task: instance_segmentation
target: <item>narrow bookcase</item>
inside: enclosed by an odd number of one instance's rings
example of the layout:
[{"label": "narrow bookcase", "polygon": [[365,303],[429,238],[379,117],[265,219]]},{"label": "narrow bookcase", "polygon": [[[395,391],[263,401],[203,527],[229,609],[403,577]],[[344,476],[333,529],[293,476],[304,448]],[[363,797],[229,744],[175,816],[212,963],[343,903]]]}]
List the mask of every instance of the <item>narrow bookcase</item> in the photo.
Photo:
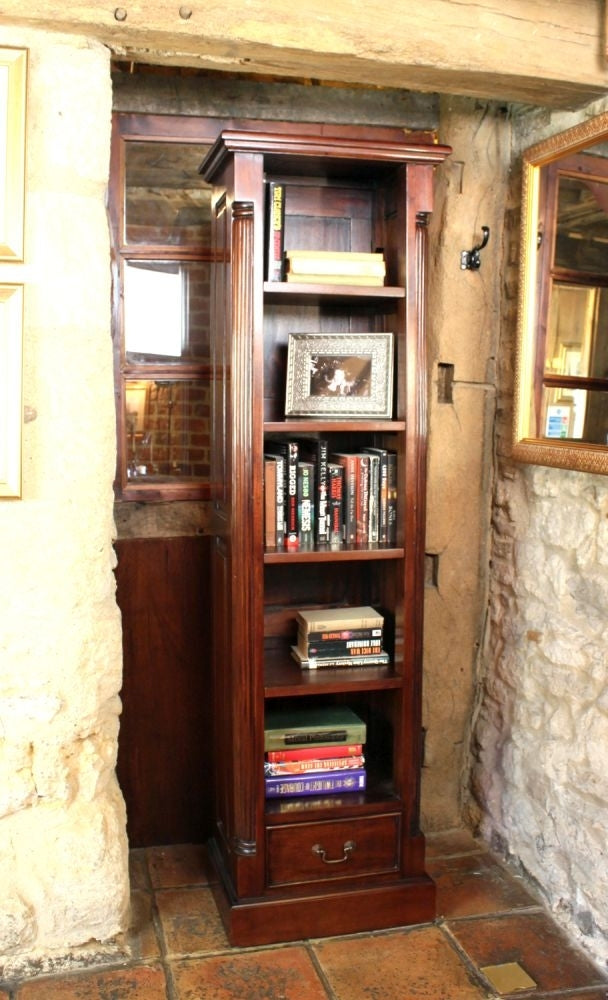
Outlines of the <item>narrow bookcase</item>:
[{"label": "narrow bookcase", "polygon": [[[419,826],[421,746],[421,684],[426,445],[425,270],[428,219],[432,209],[433,172],[451,150],[400,130],[290,125],[279,133],[257,126],[253,130],[223,131],[200,170],[213,186],[212,362],[214,387],[212,429],[214,512],[213,588],[215,831],[209,846],[218,876],[216,894],[231,943],[243,946],[384,928],[433,919],[436,891],[424,868],[424,839]],[[322,439],[332,454],[383,448],[395,456],[395,529],[390,539],[330,545],[307,541],[305,546],[268,545],[264,472],[268,454],[288,440],[297,440],[311,454]],[[392,413],[387,417],[285,417],[287,349],[290,334],[393,334]],[[346,706],[365,722],[365,791],[266,799],[264,784],[264,718],[269,709],[312,708]],[[372,666],[303,670],[289,654],[297,633],[296,613],[303,608],[329,609],[370,605],[384,616],[383,644],[391,662]],[[383,254],[387,272],[382,285],[286,281],[282,267],[269,268],[269,255],[280,243],[268,226],[281,217],[281,251],[314,250]],[[277,184],[282,195],[281,214],[270,210]]]}]

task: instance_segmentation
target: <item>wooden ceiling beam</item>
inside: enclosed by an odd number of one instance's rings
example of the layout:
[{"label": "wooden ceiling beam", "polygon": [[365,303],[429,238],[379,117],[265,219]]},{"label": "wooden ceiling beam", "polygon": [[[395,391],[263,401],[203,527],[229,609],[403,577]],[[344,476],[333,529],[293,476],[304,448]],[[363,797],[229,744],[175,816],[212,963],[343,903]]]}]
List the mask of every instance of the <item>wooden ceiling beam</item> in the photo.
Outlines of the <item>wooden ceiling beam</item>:
[{"label": "wooden ceiling beam", "polygon": [[438,92],[572,109],[607,94],[608,82],[602,4],[585,0],[448,0],[378,0],[373,4],[356,3],[352,0],[306,0],[298,5],[281,0],[188,0],[117,0],[70,0],[70,4],[42,0],[3,0],[0,23],[85,35],[106,44],[116,57],[140,62],[258,74],[429,92]]}]

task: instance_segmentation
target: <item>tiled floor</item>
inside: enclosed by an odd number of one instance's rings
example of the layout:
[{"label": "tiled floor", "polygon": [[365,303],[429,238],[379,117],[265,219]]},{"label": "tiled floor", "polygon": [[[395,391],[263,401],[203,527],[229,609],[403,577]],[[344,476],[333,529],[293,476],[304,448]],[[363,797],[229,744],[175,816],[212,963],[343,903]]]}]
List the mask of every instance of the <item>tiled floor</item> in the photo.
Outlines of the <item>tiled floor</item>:
[{"label": "tiled floor", "polygon": [[204,848],[191,846],[132,851],[133,927],[126,941],[122,961],[116,954],[83,970],[0,984],[0,1000],[478,1000],[503,997],[560,1000],[608,1000],[608,979],[555,925],[524,884],[463,831],[456,831],[428,838],[429,870],[438,884],[438,920],[433,923],[369,934],[312,940],[256,949],[230,948],[212,898]]}]

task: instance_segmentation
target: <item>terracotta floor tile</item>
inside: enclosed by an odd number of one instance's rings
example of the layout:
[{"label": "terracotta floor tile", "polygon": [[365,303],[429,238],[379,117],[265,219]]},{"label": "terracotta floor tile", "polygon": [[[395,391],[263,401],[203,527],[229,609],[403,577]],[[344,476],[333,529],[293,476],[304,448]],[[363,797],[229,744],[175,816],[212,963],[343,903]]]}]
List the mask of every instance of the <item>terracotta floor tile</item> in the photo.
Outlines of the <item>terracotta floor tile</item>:
[{"label": "terracotta floor tile", "polygon": [[182,956],[227,949],[229,944],[210,889],[206,888],[166,890],[157,892],[156,897],[167,952],[171,955]]},{"label": "terracotta floor tile", "polygon": [[153,921],[153,914],[152,899],[151,894],[135,891],[131,893],[131,916],[130,925],[126,938],[126,942],[129,953],[134,960],[143,960],[148,961],[160,957],[160,948]]},{"label": "terracotta floor tile", "polygon": [[465,967],[438,927],[429,926],[406,931],[361,938],[334,939],[314,943],[314,950],[337,1000],[434,1000],[481,1000],[487,993],[470,978]]},{"label": "terracotta floor tile", "polygon": [[427,870],[437,885],[437,915],[449,918],[497,913],[539,905],[538,901],[528,892],[523,881],[513,876],[488,854],[478,854],[445,859],[427,859]]},{"label": "terracotta floor tile", "polygon": [[[600,989],[589,991],[572,993],[571,991],[554,993],[551,994],[550,1000],[608,1000],[608,989]],[[527,998],[522,998],[522,1000],[527,1000]]]},{"label": "terracotta floor tile", "polygon": [[460,829],[455,829],[426,835],[426,858],[434,858],[465,854],[471,854],[480,853],[486,850],[473,836],[468,830]]},{"label": "terracotta floor tile", "polygon": [[475,920],[456,921],[446,925],[473,962],[478,966],[483,966],[511,962],[518,962],[538,986],[538,993],[551,990],[583,988],[608,984],[608,980],[575,944],[557,927],[545,912]]},{"label": "terracotta floor tile", "polygon": [[171,888],[195,885],[208,885],[213,879],[213,874],[206,849],[203,845],[186,844],[164,847],[154,847],[146,849],[146,857],[151,883],[154,888]]},{"label": "terracotta floor tile", "polygon": [[166,982],[162,968],[154,966],[142,966],[129,969],[116,970],[94,973],[90,972],[35,980],[22,985],[16,992],[16,1000],[118,1000],[167,1000]]},{"label": "terracotta floor tile", "polygon": [[327,1000],[327,994],[306,949],[298,946],[252,952],[236,952],[230,955],[197,960],[182,961],[171,965],[177,1000],[283,1000]]}]

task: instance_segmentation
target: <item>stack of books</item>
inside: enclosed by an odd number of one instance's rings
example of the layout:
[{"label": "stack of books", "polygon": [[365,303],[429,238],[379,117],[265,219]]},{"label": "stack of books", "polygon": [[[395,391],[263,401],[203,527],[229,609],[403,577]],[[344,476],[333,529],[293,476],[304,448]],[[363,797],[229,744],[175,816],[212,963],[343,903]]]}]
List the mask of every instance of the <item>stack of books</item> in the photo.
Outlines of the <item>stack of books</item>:
[{"label": "stack of books", "polygon": [[383,616],[372,607],[364,606],[309,611],[304,609],[295,615],[298,627],[297,644],[291,647],[292,656],[302,669],[313,669],[372,666],[384,665],[390,662],[389,655],[383,648]]},{"label": "stack of books", "polygon": [[265,546],[269,550],[300,550],[326,546],[338,548],[344,545],[374,545],[391,546],[396,544],[397,476],[397,455],[384,448],[365,447],[359,452],[342,452],[330,453],[327,439],[285,440],[268,438],[265,443],[264,473]]},{"label": "stack of books", "polygon": [[285,254],[286,268],[285,277],[287,282],[325,284],[350,284],[364,286],[382,286],[385,280],[386,266],[382,253],[328,251],[314,250],[287,250]]},{"label": "stack of books", "polygon": [[366,724],[347,706],[326,705],[314,708],[268,709],[265,722],[265,793],[267,798],[320,795],[363,791],[366,786],[366,773],[363,752],[366,736]]}]

